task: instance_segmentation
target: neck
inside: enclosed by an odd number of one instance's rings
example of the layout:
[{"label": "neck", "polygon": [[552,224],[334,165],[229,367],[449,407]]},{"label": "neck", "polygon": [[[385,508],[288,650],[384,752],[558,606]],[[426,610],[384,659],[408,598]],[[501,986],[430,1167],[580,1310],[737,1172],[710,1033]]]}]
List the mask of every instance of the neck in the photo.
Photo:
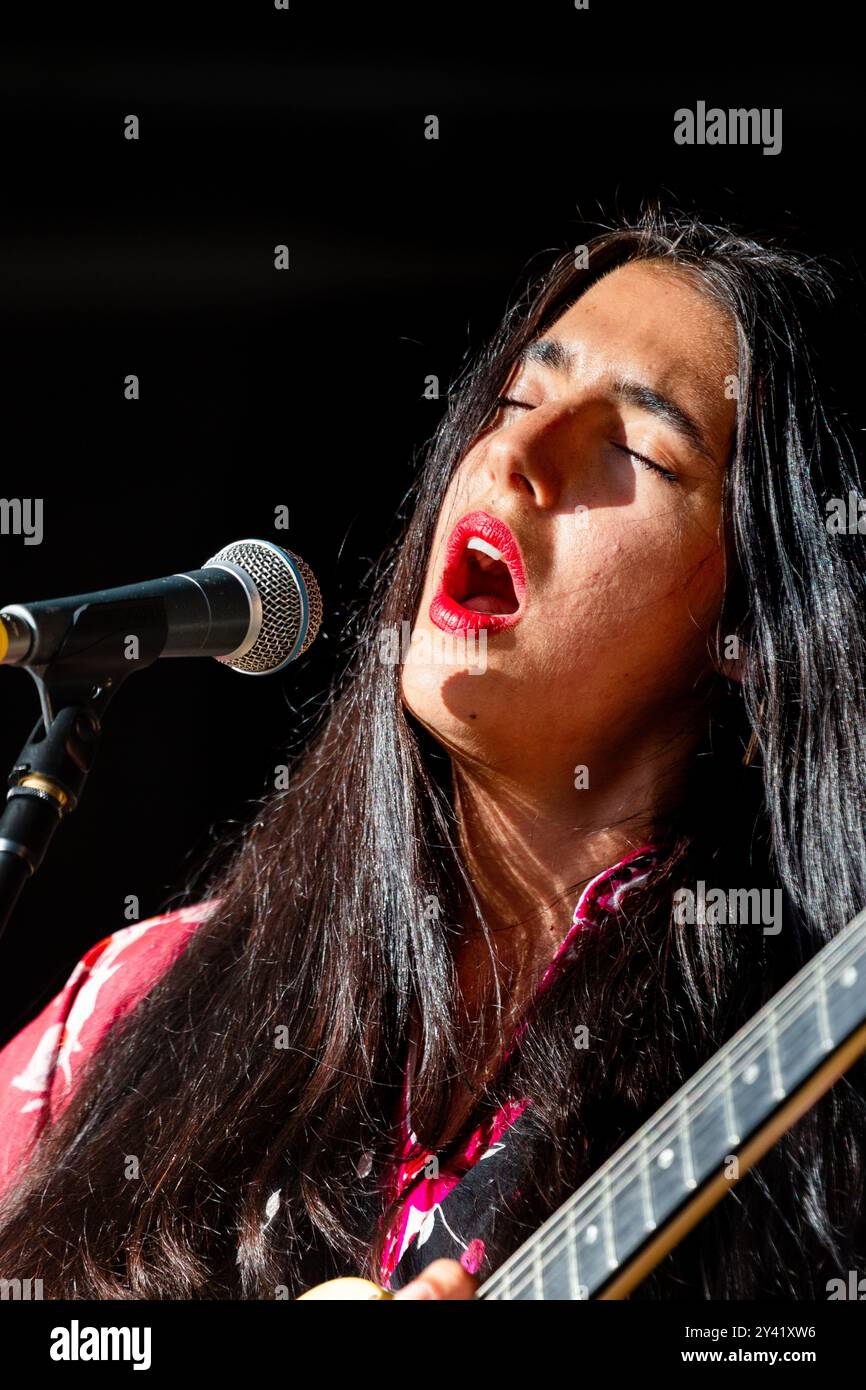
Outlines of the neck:
[{"label": "neck", "polygon": [[659,838],[682,795],[685,761],[673,766],[668,743],[665,758],[648,756],[645,749],[603,789],[572,789],[565,796],[546,793],[536,777],[532,785],[452,753],[453,798],[461,852],[484,926],[470,903],[464,907],[462,932],[452,947],[461,1006],[458,1027],[468,1071],[447,1128],[455,1131],[476,1099],[478,1087],[498,1068],[503,1050],[571,925],[574,909],[583,887],[595,876],[633,851]]},{"label": "neck", "polygon": [[547,928],[556,933],[561,922],[568,926],[581,888],[593,877],[629,853],[649,843],[661,833],[682,796],[684,767],[668,768],[663,775],[649,776],[649,765],[643,760],[599,791],[569,789],[565,795],[550,796],[538,789],[519,785],[488,770],[456,761],[452,763],[455,807],[461,851],[486,924],[493,931],[509,929],[533,920],[540,935]]}]

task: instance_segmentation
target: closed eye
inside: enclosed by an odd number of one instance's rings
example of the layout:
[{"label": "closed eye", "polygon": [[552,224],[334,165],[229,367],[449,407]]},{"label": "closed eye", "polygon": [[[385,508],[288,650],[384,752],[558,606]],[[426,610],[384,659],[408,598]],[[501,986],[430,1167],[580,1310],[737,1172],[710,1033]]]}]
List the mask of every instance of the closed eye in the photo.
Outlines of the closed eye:
[{"label": "closed eye", "polygon": [[[624,445],[614,442],[613,446],[638,462],[646,469],[655,473],[668,483],[676,485],[679,481],[677,475],[648,457],[643,455]],[[527,410],[534,409],[532,403],[524,401],[505,395],[501,395],[496,398],[496,408],[511,407]]]},{"label": "closed eye", "polygon": [[614,442],[612,446],[639,462],[647,469],[656,473],[669,483],[677,484],[679,480],[676,474],[666,469],[651,459],[635,451],[627,446]]}]

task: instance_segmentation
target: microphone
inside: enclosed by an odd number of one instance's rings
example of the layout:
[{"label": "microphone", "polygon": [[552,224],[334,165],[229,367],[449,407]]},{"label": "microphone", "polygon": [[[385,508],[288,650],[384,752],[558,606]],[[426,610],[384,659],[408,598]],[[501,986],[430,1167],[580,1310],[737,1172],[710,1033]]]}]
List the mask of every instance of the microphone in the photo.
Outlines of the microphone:
[{"label": "microphone", "polygon": [[0,664],[46,669],[61,664],[106,675],[166,657],[210,656],[240,672],[259,676],[278,672],[308,649],[317,634],[322,620],[322,601],[318,583],[308,565],[291,551],[263,539],[247,539],[227,545],[198,569],[136,584],[58,599],[10,605],[0,610]]}]

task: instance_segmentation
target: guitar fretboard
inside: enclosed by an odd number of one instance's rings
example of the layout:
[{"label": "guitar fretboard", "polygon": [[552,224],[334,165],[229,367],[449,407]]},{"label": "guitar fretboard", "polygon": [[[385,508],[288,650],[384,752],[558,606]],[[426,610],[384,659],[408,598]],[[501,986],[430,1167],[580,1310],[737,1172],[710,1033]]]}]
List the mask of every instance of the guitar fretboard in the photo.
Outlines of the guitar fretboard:
[{"label": "guitar fretboard", "polygon": [[693,1199],[697,1191],[721,1173],[736,1180],[736,1153],[866,1021],[866,910],[841,931],[535,1233],[477,1290],[476,1298],[512,1300],[575,1300],[595,1297],[619,1270]]}]

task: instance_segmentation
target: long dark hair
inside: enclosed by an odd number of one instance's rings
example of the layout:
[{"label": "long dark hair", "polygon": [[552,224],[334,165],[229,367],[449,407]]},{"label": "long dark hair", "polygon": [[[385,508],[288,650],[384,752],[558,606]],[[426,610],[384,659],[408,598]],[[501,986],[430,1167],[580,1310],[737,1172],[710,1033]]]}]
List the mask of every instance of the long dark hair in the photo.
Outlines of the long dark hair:
[{"label": "long dark hair", "polygon": [[[684,215],[652,211],[593,237],[587,260],[563,254],[514,301],[492,343],[461,373],[414,489],[409,523],[379,566],[351,664],[318,726],[293,760],[290,790],[267,796],[193,895],[220,901],[179,959],[92,1060],[66,1113],[45,1133],[5,1211],[0,1250],[3,1276],[42,1277],[49,1298],[270,1298],[336,1273],[375,1273],[382,1228],[381,1178],[397,1140],[396,1118],[409,1028],[419,1027],[412,1121],[420,1143],[436,1148],[458,1090],[491,1041],[461,1042],[452,949],[459,904],[474,898],[457,846],[447,756],[401,705],[398,667],[382,660],[376,634],[414,616],[436,519],[451,475],[487,419],[519,352],[603,273],[630,260],[652,257],[679,268],[735,315],[739,334],[738,431],[724,496],[731,569],[717,639],[736,633],[742,648],[742,683],[720,675],[707,704],[706,736],[680,809],[663,829],[665,850],[656,872],[605,931],[585,934],[570,970],[546,994],[501,1075],[481,1090],[462,1135],[507,1096],[529,1097],[534,1149],[519,1207],[500,1228],[494,1263],[571,1191],[866,901],[863,538],[827,531],[826,500],[862,491],[848,422],[832,397],[831,275],[810,257]],[[641,1286],[641,1297],[824,1296],[827,1279],[863,1257],[866,1124],[864,1069],[858,1064]],[[787,915],[778,937],[751,927],[679,926],[672,917],[672,889],[702,879],[709,884],[784,888]],[[576,1026],[587,1025],[595,1048],[574,1048]],[[128,1179],[127,1156],[138,1156],[141,1178]],[[279,1209],[265,1221],[265,1203],[279,1189]],[[431,926],[430,895],[441,907]]]}]

